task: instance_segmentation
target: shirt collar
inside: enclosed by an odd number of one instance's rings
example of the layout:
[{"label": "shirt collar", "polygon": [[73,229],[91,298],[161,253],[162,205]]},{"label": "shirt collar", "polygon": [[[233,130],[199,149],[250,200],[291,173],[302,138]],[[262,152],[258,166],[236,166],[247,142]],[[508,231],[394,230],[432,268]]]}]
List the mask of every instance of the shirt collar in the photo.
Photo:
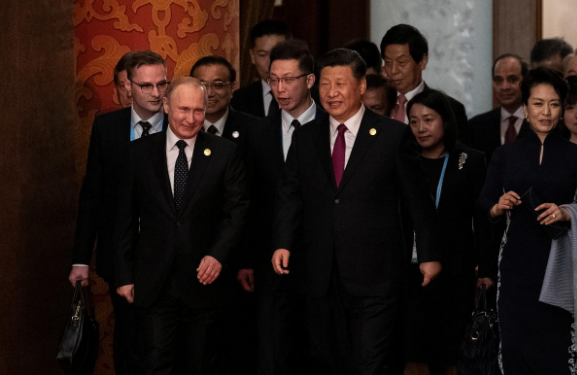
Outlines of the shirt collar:
[{"label": "shirt collar", "polygon": [[227,106],[227,109],[224,115],[218,120],[214,123],[211,124],[208,120],[205,119],[204,124],[204,130],[207,131],[210,126],[213,125],[217,128],[218,132],[218,135],[222,136],[224,133],[224,128],[229,114],[229,110]]},{"label": "shirt collar", "polygon": [[[415,96],[419,93],[423,91],[424,89],[425,84],[424,81],[420,81],[422,82],[416,87],[412,90],[405,94],[405,96],[407,100],[407,102],[409,101]],[[400,93],[397,93],[397,97],[400,96]]]},{"label": "shirt collar", "polygon": [[[164,117],[164,112],[162,108],[160,111],[155,114],[147,120],[145,120],[151,124],[150,134],[162,131],[162,124]],[[140,121],[143,121],[137,113],[135,112],[134,107],[131,107],[131,124],[134,129],[137,125]]]},{"label": "shirt collar", "polygon": [[263,95],[263,97],[269,94],[269,92],[272,97],[271,88],[270,86],[265,80],[261,79],[261,83]]},{"label": "shirt collar", "polygon": [[[362,119],[365,112],[365,107],[361,103],[361,106],[357,113],[347,120],[344,123],[348,130],[356,137],[359,130]],[[335,119],[330,115],[329,119],[331,130],[331,134],[335,134],[337,132],[337,128],[341,123]]]},{"label": "shirt collar", "polygon": [[[166,148],[167,152],[173,149],[173,148],[177,148],[176,144],[180,139],[174,134],[170,128],[171,127],[167,127],[166,146]],[[194,138],[188,139],[184,139],[184,140],[187,144],[187,146],[191,149],[193,148],[197,137],[195,136]]]},{"label": "shirt collar", "polygon": [[[316,105],[313,99],[311,106],[299,116],[296,120],[298,120],[301,125],[303,125],[315,119],[316,113]],[[286,132],[290,128],[292,121],[296,119],[287,112],[281,109],[282,124]]]},{"label": "shirt collar", "polygon": [[511,116],[514,116],[518,118],[524,118],[524,114],[522,104],[514,113],[510,113],[502,107],[501,108],[501,121],[503,121],[507,119]]}]

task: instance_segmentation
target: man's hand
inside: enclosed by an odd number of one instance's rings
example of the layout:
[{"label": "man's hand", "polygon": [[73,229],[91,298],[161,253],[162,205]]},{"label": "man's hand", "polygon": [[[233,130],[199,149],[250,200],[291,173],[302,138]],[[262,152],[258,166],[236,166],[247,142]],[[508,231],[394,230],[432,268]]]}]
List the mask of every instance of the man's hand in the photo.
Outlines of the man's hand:
[{"label": "man's hand", "polygon": [[272,259],[272,263],[275,273],[281,275],[285,274],[289,274],[289,270],[287,269],[289,265],[290,251],[286,249],[277,249],[274,253]]},{"label": "man's hand", "polygon": [[203,257],[197,269],[197,278],[203,285],[207,285],[213,283],[218,277],[222,269],[222,265],[218,260],[211,256],[207,255],[208,256]]},{"label": "man's hand", "polygon": [[76,281],[81,281],[81,285],[84,287],[88,286],[89,282],[89,267],[87,266],[72,266],[72,269],[68,278],[74,288],[76,285]]},{"label": "man's hand", "polygon": [[134,301],[134,284],[128,284],[130,285],[125,285],[117,288],[117,294],[118,294],[123,297],[129,302],[127,303],[133,303]]},{"label": "man's hand", "polygon": [[423,276],[423,281],[422,286],[424,287],[428,285],[441,271],[442,267],[441,263],[437,261],[431,262],[425,262],[420,264],[420,269]]},{"label": "man's hand", "polygon": [[247,269],[241,269],[239,270],[237,275],[237,279],[240,283],[243,289],[248,292],[254,292],[254,269],[249,268]]}]

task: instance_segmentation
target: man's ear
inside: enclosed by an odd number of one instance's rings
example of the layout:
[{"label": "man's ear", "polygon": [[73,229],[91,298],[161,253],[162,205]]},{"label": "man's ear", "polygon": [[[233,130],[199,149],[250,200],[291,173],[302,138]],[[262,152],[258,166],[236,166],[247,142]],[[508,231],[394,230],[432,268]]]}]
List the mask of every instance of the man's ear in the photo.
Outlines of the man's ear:
[{"label": "man's ear", "polygon": [[165,97],[164,96],[163,101],[164,112],[167,114],[169,113],[169,103],[167,97]]},{"label": "man's ear", "polygon": [[307,88],[310,90],[313,86],[315,82],[316,78],[314,74],[309,74],[307,77]]},{"label": "man's ear", "polygon": [[255,55],[253,49],[251,49],[253,48],[249,49],[249,53],[251,58],[251,62],[254,66],[256,64],[255,59]]},{"label": "man's ear", "polygon": [[426,53],[424,54],[423,55],[422,59],[419,63],[421,70],[425,70],[428,62],[428,54]]}]

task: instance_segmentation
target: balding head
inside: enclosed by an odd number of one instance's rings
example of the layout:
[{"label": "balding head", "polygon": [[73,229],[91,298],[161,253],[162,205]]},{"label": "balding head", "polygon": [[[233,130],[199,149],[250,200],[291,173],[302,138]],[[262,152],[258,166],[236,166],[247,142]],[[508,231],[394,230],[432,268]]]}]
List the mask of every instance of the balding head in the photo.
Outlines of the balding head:
[{"label": "balding head", "polygon": [[166,99],[170,101],[171,94],[175,92],[178,87],[184,85],[189,85],[195,87],[197,87],[201,89],[203,93],[205,106],[207,105],[208,101],[208,97],[206,89],[199,79],[191,77],[184,76],[186,77],[180,77],[173,80],[170,84],[167,90],[166,95]]}]

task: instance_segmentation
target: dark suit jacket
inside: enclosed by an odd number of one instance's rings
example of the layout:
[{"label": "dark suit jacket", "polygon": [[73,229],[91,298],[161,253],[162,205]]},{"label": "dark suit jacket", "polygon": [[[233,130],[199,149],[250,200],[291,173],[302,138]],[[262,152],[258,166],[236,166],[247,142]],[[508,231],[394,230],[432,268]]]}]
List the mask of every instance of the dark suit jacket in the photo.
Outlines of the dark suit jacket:
[{"label": "dark suit jacket", "polygon": [[[234,91],[230,106],[237,110],[257,117],[264,118],[265,116],[264,104],[261,80],[259,80],[243,88],[238,89]],[[317,85],[311,88],[311,95],[316,104],[320,105],[319,93]]]},{"label": "dark suit jacket", "polygon": [[[297,255],[291,258],[291,274],[287,276],[280,276],[275,273],[271,265],[271,259],[274,252],[272,237],[273,233],[274,210],[276,197],[285,176],[285,164],[283,148],[282,121],[281,110],[273,116],[268,117],[266,121],[253,128],[246,142],[247,150],[247,168],[249,172],[251,207],[249,211],[248,240],[250,253],[244,268],[255,268],[255,288],[260,293],[268,293],[273,292],[277,289],[282,278],[291,279],[290,284],[294,291],[300,292],[304,290],[304,273],[302,257]],[[325,112],[320,107],[316,105],[316,117]]]},{"label": "dark suit jacket", "polygon": [[[469,120],[469,138],[467,144],[473,148],[484,152],[487,159],[487,163],[489,163],[492,157],[494,150],[501,145],[501,109],[500,107],[478,115]],[[530,130],[530,125],[524,120],[518,135],[517,139],[520,139],[526,136]]]},{"label": "dark suit jacket", "polygon": [[[166,162],[166,133],[149,136],[130,144],[130,158],[119,194],[118,215],[115,239],[115,272],[118,286],[134,284],[135,292],[135,306],[149,306],[154,303],[171,276],[178,282],[181,297],[188,306],[194,308],[216,307],[227,303],[227,291],[230,287],[221,274],[213,284],[205,286],[198,282],[196,269],[204,255],[211,255],[225,267],[240,236],[248,205],[243,164],[237,146],[231,142],[203,132],[198,132],[180,211],[175,209]],[[144,161],[149,167],[141,168]],[[210,155],[206,155],[206,150],[211,150]]]},{"label": "dark suit jacket", "polygon": [[[304,254],[307,269],[309,294],[322,297],[328,291],[332,272],[335,265],[345,289],[355,296],[397,295],[404,267],[404,245],[400,213],[400,202],[405,202],[415,223],[419,257],[422,262],[439,260],[438,235],[438,220],[415,140],[409,128],[393,120],[383,118],[370,111],[365,111],[356,140],[340,185],[336,187],[331,158],[329,117],[325,114],[295,132],[287,161],[287,176],[280,191],[275,223],[274,249],[284,248],[294,251],[301,227]],[[372,128],[377,132],[374,136],[369,133]]]},{"label": "dark suit jacket", "polygon": [[[464,143],[465,143],[469,137],[468,122],[465,108],[463,104],[457,100],[448,95],[446,95],[448,99],[456,119],[458,126],[458,139]],[[427,85],[425,84],[425,90],[432,89]]]},{"label": "dark suit jacket", "polygon": [[[86,173],[80,195],[72,264],[90,264],[95,242],[97,240],[96,272],[109,283],[114,281],[112,254],[116,202],[121,161],[128,155],[130,140],[131,108],[126,108],[98,116],[94,122],[91,134]],[[162,126],[166,129],[168,121],[166,115]]]},{"label": "dark suit jacket", "polygon": [[[229,108],[229,114],[223,130],[222,137],[236,143],[241,148],[241,152],[244,148],[244,144],[251,127],[255,124],[263,121],[261,118],[238,111],[232,108]],[[236,137],[232,135],[235,133]]]}]

